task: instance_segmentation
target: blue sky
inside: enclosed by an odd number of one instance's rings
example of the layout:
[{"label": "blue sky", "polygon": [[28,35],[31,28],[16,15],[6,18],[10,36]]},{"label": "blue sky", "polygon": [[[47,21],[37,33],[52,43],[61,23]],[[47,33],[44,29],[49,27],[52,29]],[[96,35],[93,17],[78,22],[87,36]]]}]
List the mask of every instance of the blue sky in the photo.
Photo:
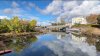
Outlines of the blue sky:
[{"label": "blue sky", "polygon": [[1,11],[0,16],[6,16],[11,18],[11,17],[15,16],[19,16],[20,18],[29,19],[27,20],[35,19],[40,22],[45,22],[54,21],[54,18],[57,17],[50,14],[44,14],[40,12],[37,10],[36,9],[34,6],[34,4],[40,8],[41,10],[46,8],[49,4],[50,2],[51,4],[52,0],[46,0],[48,1],[42,0],[26,0],[20,1],[16,0],[18,1],[14,0],[10,1],[4,0],[6,1],[0,1],[0,13]]},{"label": "blue sky", "polygon": [[21,0],[23,1],[19,0],[0,0],[0,17],[4,16],[8,17],[19,16],[21,18],[23,18],[29,20],[36,19],[38,22],[38,24],[45,25],[47,25],[51,23],[49,22],[53,22],[55,21],[60,22],[61,19],[63,19],[67,22],[71,22],[71,20],[73,17],[84,16],[84,17],[89,15],[92,14],[100,14],[100,1],[98,0],[94,1],[90,0],[92,1],[88,0],[81,0],[83,1],[77,0]]}]

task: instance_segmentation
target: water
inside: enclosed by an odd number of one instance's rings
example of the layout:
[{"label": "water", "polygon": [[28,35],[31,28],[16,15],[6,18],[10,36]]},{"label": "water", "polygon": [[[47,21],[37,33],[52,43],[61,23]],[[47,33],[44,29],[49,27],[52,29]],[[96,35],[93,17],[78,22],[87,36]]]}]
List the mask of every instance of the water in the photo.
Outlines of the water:
[{"label": "water", "polygon": [[74,35],[70,33],[69,34],[58,32],[52,32],[54,33],[50,33],[39,35],[37,35],[33,37],[28,37],[20,38],[22,37],[18,38],[12,38],[12,41],[6,42],[4,43],[8,46],[6,47],[13,50],[14,51],[8,54],[2,55],[5,56],[100,56],[100,40],[99,42],[100,37],[99,39],[94,37],[95,38],[88,37],[77,35],[74,34]]}]

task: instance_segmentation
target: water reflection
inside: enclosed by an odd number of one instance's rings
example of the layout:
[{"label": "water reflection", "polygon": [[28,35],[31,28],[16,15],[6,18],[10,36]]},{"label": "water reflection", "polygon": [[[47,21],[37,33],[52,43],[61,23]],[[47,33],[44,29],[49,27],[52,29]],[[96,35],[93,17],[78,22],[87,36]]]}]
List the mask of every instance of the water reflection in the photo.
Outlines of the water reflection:
[{"label": "water reflection", "polygon": [[72,40],[79,42],[85,42],[87,38],[82,36],[76,36],[72,34]]},{"label": "water reflection", "polygon": [[[45,42],[44,45],[45,45],[56,54],[59,56],[68,56],[66,55],[70,56],[74,56],[72,55],[77,56],[96,56],[97,54],[96,55],[96,50],[95,46],[91,46],[86,42],[84,41],[86,41],[86,37],[77,37],[73,35],[71,36],[73,37],[69,36],[71,37],[67,37],[66,34],[65,37],[61,39],[60,40],[59,38],[59,36],[63,36],[65,35],[57,35],[58,37],[57,37],[59,40],[58,40],[50,42]],[[70,40],[70,38],[71,38],[71,39]]]},{"label": "water reflection", "polygon": [[97,37],[91,36],[79,35],[78,36],[76,35],[75,34],[73,35],[78,37],[77,38],[81,40],[81,42],[83,38],[84,42],[85,40],[87,44],[88,42],[89,46],[95,46],[97,51],[100,51],[100,37],[98,36],[99,37],[95,36]]},{"label": "water reflection", "polygon": [[[0,46],[1,44],[0,49],[2,50],[6,49],[10,49],[17,52],[21,52],[20,51],[31,43],[37,41],[37,40],[36,36],[23,36],[19,37],[8,37],[10,38],[6,37],[5,38],[5,39],[0,41]],[[1,47],[2,47],[2,48],[1,49]]]},{"label": "water reflection", "polygon": [[66,34],[64,33],[56,33],[57,37],[57,39],[61,39],[66,37]]},{"label": "water reflection", "polygon": [[[17,50],[12,53],[4,55],[7,56],[99,56],[100,52],[99,53],[100,49],[100,43],[99,39],[94,37],[93,39],[93,37],[89,37],[81,35],[71,34],[72,33],[68,34],[59,32],[61,33],[54,32],[56,33],[52,32],[54,33],[43,34],[45,35],[40,35],[36,37],[35,36],[32,38],[28,37],[27,39],[27,37],[21,38],[22,37],[18,38],[14,38],[10,40],[12,41],[7,42],[9,43],[5,42],[4,43],[10,47],[8,48],[11,48],[15,50]],[[19,52],[19,54],[16,54],[16,52]],[[28,48],[25,48],[26,47]]]}]

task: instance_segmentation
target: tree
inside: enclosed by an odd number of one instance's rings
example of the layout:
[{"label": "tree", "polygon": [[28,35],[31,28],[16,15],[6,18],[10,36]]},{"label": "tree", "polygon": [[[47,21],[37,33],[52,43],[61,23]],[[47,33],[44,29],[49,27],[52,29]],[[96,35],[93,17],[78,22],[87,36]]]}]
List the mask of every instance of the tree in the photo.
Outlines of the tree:
[{"label": "tree", "polygon": [[36,20],[31,20],[30,22],[30,26],[33,27],[35,27],[37,22]]},{"label": "tree", "polygon": [[35,20],[31,20],[29,24],[30,26],[30,30],[33,31],[35,26],[36,26],[37,21]]},{"label": "tree", "polygon": [[28,31],[29,27],[29,21],[24,20],[20,20],[21,30],[25,32]]},{"label": "tree", "polygon": [[16,15],[15,17],[13,17],[12,21],[11,19],[12,26],[15,32],[20,32],[20,28],[19,30],[20,26],[20,24],[19,19]]},{"label": "tree", "polygon": [[98,15],[94,14],[92,14],[88,16],[87,15],[86,19],[89,24],[97,24],[97,19]]},{"label": "tree", "polygon": [[0,23],[0,28],[1,32],[9,32],[9,30],[7,26],[9,25],[9,19],[8,21],[5,17],[5,19],[2,19]]},{"label": "tree", "polygon": [[28,20],[24,20],[18,19],[20,18],[16,16],[11,19],[5,19],[7,18],[0,20],[0,32],[12,32],[16,33],[30,31],[34,31],[34,27],[36,26],[37,21],[36,20],[26,21]]}]

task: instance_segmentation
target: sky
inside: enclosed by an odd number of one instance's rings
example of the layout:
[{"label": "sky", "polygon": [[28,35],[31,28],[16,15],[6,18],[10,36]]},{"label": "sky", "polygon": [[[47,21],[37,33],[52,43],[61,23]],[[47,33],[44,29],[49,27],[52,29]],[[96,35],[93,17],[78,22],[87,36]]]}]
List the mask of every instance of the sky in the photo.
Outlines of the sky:
[{"label": "sky", "polygon": [[53,22],[58,21],[60,20],[58,19],[65,19],[66,22],[70,22],[72,17],[82,16],[86,16],[92,14],[100,14],[100,1],[98,0],[0,0],[0,17],[3,18],[1,17],[6,17],[10,18],[14,16],[17,16],[24,19],[30,20],[34,19],[38,21],[38,25],[48,25]]}]

